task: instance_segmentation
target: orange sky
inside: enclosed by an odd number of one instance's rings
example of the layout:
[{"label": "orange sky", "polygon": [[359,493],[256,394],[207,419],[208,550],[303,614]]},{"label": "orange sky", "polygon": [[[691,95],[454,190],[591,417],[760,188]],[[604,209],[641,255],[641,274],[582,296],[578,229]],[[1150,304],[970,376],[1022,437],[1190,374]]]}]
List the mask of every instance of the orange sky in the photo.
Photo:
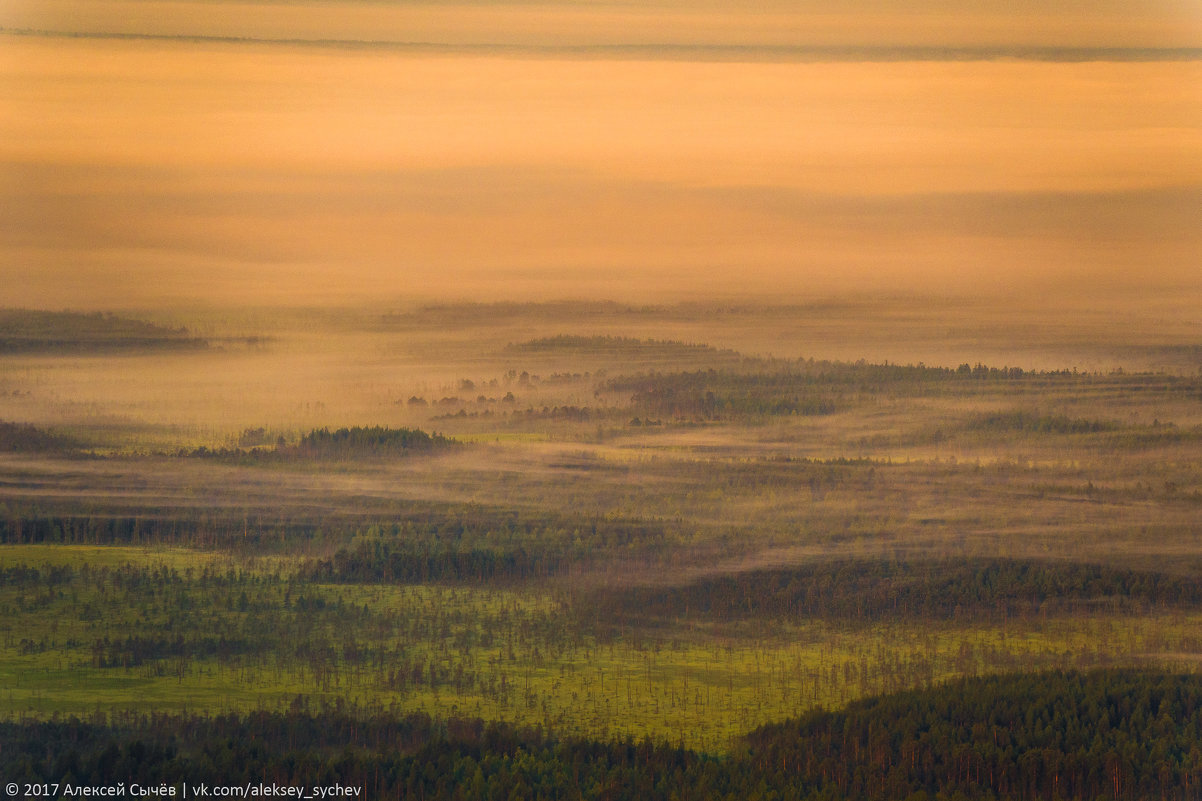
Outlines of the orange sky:
[{"label": "orange sky", "polygon": [[[241,302],[303,303],[410,297],[613,297],[625,299],[854,291],[926,291],[1037,295],[1055,287],[1202,289],[1202,59],[1146,49],[1202,47],[1201,13],[1190,3],[978,3],[972,15],[949,3],[767,3],[748,11],[729,3],[606,4],[272,3],[41,0],[0,6],[0,26],[44,31],[152,34],[151,40],[0,34],[0,305],[95,307]],[[427,49],[181,39],[176,36],[521,44],[525,50]],[[914,61],[870,48],[912,45],[964,48],[1040,47],[1042,51]],[[670,50],[648,46],[621,53],[553,49],[593,45],[701,44],[726,50]],[[1135,47],[1116,60],[1079,62],[1058,47]],[[812,46],[870,49],[802,53]]]}]

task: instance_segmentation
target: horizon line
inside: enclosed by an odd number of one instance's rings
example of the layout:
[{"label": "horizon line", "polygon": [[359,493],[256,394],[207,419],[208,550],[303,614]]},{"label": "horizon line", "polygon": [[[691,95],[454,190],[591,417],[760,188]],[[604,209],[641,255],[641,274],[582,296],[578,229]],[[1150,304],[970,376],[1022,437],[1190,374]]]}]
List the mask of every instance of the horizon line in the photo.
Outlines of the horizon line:
[{"label": "horizon line", "polygon": [[866,62],[870,63],[1017,61],[1064,63],[1103,62],[1181,62],[1202,60],[1202,47],[1141,47],[1025,45],[940,46],[930,45],[822,45],[631,43],[579,44],[448,43],[387,40],[279,38],[202,34],[179,34],[109,31],[63,31],[43,29],[0,27],[0,35],[45,38],[172,42],[203,44],[285,46],[330,49],[386,50],[436,55],[472,54],[511,57],[569,57],[600,60],[737,61],[817,63],[826,62]]}]

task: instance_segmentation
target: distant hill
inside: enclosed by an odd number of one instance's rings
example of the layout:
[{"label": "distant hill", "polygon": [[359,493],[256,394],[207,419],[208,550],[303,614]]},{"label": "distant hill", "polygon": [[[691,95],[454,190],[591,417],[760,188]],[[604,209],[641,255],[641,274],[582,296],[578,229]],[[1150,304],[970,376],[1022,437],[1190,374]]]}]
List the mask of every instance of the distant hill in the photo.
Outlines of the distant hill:
[{"label": "distant hill", "polygon": [[386,328],[444,324],[469,325],[492,325],[520,320],[538,320],[542,321],[596,319],[645,319],[662,316],[669,311],[663,307],[650,306],[634,307],[610,301],[551,301],[538,302],[455,303],[424,306],[414,310],[383,315],[378,322]]},{"label": "distant hill", "polygon": [[185,328],[175,329],[100,312],[92,313],[60,312],[3,308],[0,312],[0,354],[55,351],[78,352],[98,352],[146,349],[199,349],[207,346],[205,340],[191,336]]},{"label": "distant hill", "polygon": [[720,351],[706,344],[684,342],[672,340],[643,339],[614,336],[589,336],[561,334],[508,345],[505,350],[509,352],[533,353],[566,352],[573,353],[616,354],[630,356],[679,356],[709,354],[738,355],[731,351]]}]

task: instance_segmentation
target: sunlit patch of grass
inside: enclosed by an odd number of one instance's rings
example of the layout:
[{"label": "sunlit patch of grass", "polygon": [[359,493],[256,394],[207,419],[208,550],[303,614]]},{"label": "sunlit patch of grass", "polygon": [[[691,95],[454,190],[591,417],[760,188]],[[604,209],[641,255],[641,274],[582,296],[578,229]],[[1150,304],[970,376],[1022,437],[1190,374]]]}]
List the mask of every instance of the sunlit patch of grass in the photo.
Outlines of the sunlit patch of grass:
[{"label": "sunlit patch of grass", "polygon": [[119,546],[20,544],[16,545],[0,545],[0,567],[18,565],[40,566],[45,565],[79,567],[85,565],[93,567],[118,567],[128,564],[149,567],[163,566],[176,569],[199,568],[229,561],[229,557],[220,553],[164,546],[146,547]]},{"label": "sunlit patch of grass", "polygon": [[321,589],[327,596],[341,599],[345,602],[360,605],[364,604],[376,613],[392,613],[424,610],[431,613],[443,610],[470,618],[488,613],[502,613],[557,612],[564,611],[563,603],[549,594],[519,590],[432,585],[344,584],[312,584],[307,586]]}]

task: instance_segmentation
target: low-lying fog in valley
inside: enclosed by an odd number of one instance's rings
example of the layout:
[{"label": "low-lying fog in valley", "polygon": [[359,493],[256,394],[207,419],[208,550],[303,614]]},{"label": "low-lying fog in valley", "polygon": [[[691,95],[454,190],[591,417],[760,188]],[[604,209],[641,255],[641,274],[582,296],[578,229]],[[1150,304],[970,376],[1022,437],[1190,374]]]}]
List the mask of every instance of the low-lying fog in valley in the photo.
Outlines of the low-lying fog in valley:
[{"label": "low-lying fog in valley", "polygon": [[[72,445],[4,456],[11,477],[0,492],[15,502],[70,503],[86,498],[133,513],[141,504],[211,508],[282,520],[330,515],[363,521],[386,517],[409,501],[476,504],[560,513],[685,521],[713,538],[694,559],[706,563],[715,547],[737,560],[808,558],[819,552],[1054,553],[1128,558],[1130,550],[1160,554],[1192,543],[1196,469],[1190,462],[1202,430],[1199,345],[1191,344],[1189,317],[1136,321],[1119,338],[1110,334],[1118,309],[1079,310],[1070,322],[1019,310],[1004,315],[957,301],[860,300],[788,306],[702,304],[630,306],[611,302],[446,304],[385,311],[362,309],[157,314],[164,342],[116,347],[70,329],[81,321],[116,326],[115,315],[44,314],[60,332],[55,343],[10,340],[0,387],[0,419],[54,432]],[[395,459],[368,453],[294,467],[251,454],[295,445],[313,430],[357,427],[418,430],[450,437],[457,446]],[[812,465],[831,463],[859,476],[854,488],[813,482]],[[1160,534],[1134,544],[1120,532],[1154,525]],[[1091,494],[1105,488],[1129,500],[1114,507]],[[36,328],[13,312],[8,325]]]}]

